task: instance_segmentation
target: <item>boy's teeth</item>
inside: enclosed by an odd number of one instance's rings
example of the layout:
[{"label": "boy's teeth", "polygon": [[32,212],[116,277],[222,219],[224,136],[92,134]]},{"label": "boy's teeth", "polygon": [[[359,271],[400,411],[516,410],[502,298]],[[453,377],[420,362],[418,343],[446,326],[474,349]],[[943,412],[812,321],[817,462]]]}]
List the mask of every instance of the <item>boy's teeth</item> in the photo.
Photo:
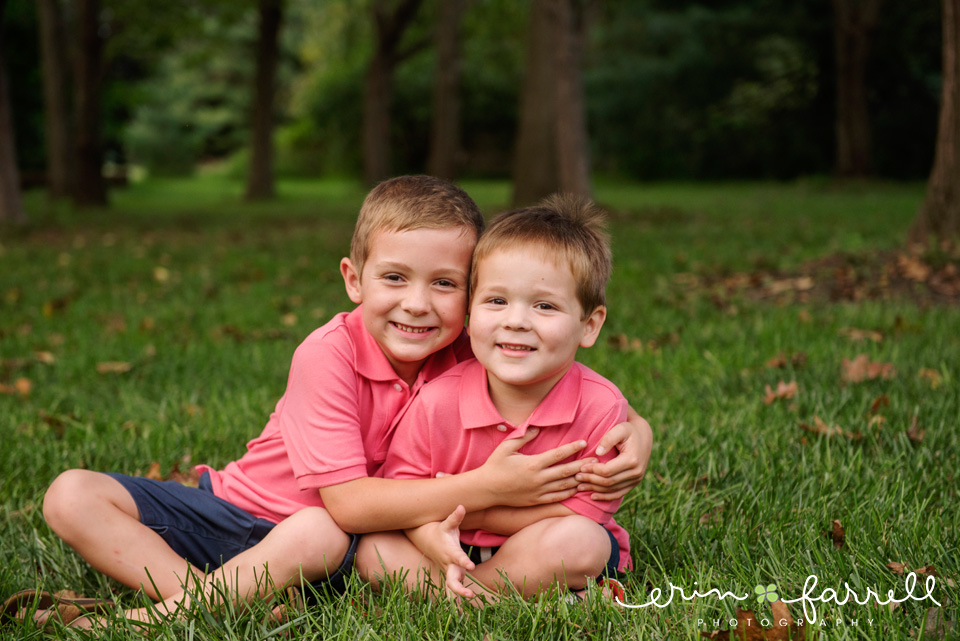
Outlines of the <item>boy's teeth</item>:
[{"label": "boy's teeth", "polygon": [[501,347],[508,349],[514,350],[525,351],[533,351],[533,348],[528,346],[520,345],[505,344],[501,344]]},{"label": "boy's teeth", "polygon": [[397,323],[394,324],[399,328],[404,331],[414,333],[423,333],[427,332],[431,328],[420,328],[408,326]]}]

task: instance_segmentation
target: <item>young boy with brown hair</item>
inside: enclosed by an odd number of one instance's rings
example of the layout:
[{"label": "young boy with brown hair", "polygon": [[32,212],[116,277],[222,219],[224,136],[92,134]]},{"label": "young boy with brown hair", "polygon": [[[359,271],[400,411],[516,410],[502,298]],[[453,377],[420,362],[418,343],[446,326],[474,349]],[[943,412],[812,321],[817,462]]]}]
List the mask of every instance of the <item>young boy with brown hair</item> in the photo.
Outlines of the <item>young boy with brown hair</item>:
[{"label": "young boy with brown hair", "polygon": [[[608,430],[625,419],[628,404],[613,384],[574,360],[579,347],[592,347],[606,318],[605,289],[611,269],[611,255],[600,211],[586,201],[555,196],[540,205],[502,214],[481,237],[473,256],[468,330],[475,359],[463,362],[425,386],[400,419],[382,472],[396,479],[433,478],[438,472],[466,473],[482,465],[496,448],[513,439],[526,439],[520,451],[535,454],[578,439],[586,443],[585,453],[593,450]],[[441,585],[443,572],[448,590],[467,599],[483,592],[491,598],[512,588],[527,597],[557,584],[579,591],[598,576],[631,568],[628,534],[611,518],[621,501],[600,501],[583,492],[559,502],[533,508],[491,508],[477,512],[462,505],[445,520],[400,532],[372,534],[361,541],[357,562],[359,571],[376,585],[383,577],[404,571],[408,588]]]},{"label": "young boy with brown hair", "polygon": [[[576,462],[554,465],[582,448],[580,443],[567,444],[538,456],[520,456],[514,443],[497,450],[487,464],[469,474],[405,482],[376,478],[390,442],[393,419],[422,386],[470,355],[463,333],[471,253],[484,224],[479,210],[466,193],[448,182],[425,176],[407,176],[385,181],[370,191],[360,211],[349,258],[340,263],[348,295],[359,306],[314,331],[295,351],[286,389],[260,436],[247,444],[247,453],[221,470],[199,465],[200,488],[87,470],[67,470],[54,481],[44,498],[44,515],[51,528],[97,570],[157,600],[159,613],[174,613],[190,593],[228,593],[242,603],[291,584],[327,582],[336,589],[352,566],[358,533],[412,527],[443,518],[461,502],[478,511],[497,504],[527,506],[564,499],[585,483],[600,493],[623,493],[639,481],[649,455],[649,426],[638,416],[603,444],[623,450],[621,464],[593,469]],[[145,609],[127,611],[129,619],[144,620],[153,613]],[[62,603],[54,598],[50,614],[63,615]]]}]

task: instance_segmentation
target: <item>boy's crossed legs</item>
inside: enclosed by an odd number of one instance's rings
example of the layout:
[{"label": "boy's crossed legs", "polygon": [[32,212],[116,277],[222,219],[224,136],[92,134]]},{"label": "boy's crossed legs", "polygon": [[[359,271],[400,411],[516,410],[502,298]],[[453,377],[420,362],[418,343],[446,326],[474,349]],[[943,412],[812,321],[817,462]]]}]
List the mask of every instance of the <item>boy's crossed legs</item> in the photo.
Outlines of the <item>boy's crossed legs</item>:
[{"label": "boy's crossed legs", "polygon": [[[489,559],[476,565],[472,571],[461,575],[463,592],[484,595],[488,601],[496,601],[499,594],[515,591],[527,599],[553,586],[576,591],[583,589],[610,567],[613,550],[613,540],[605,528],[589,518],[578,515],[571,515],[544,519],[526,527],[509,537]],[[377,590],[385,577],[401,577],[406,588],[412,591],[419,589],[428,593],[445,584],[444,572],[456,572],[457,568],[444,568],[428,557],[401,531],[364,535],[357,550],[357,571]],[[447,576],[447,591],[451,589],[451,582]]]},{"label": "boy's crossed legs", "polygon": [[[311,583],[339,575],[341,564],[353,546],[353,538],[341,531],[324,508],[305,508],[275,526],[251,516],[247,524],[250,535],[224,544],[223,550],[178,551],[154,529],[142,522],[135,491],[146,510],[159,506],[158,497],[142,494],[137,484],[129,488],[117,478],[132,479],[84,470],[67,470],[54,481],[44,498],[44,517],[51,528],[97,570],[160,601],[155,607],[160,614],[173,613],[193,595],[200,593],[205,597],[229,594],[239,602],[247,602],[303,580]],[[199,496],[201,503],[193,509],[203,513],[204,501],[213,500],[208,505],[214,511],[220,500],[210,494],[194,488],[147,482],[149,491],[164,493],[167,489],[188,498]],[[151,620],[152,607],[125,611],[126,618],[143,621]],[[226,512],[209,515],[211,521],[230,521],[232,514]],[[200,539],[191,531],[181,533],[180,541]],[[145,479],[133,479],[132,483],[143,483]],[[185,558],[205,555],[211,558]],[[216,569],[204,571],[201,565]],[[178,540],[174,531],[173,546]]]}]

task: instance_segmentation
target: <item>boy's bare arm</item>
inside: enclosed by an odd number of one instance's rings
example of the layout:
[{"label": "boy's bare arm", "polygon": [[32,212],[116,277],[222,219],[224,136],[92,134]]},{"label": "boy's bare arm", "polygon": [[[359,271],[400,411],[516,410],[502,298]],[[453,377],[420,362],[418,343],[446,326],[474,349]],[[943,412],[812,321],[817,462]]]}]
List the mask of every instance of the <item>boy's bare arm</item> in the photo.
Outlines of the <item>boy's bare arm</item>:
[{"label": "boy's bare arm", "polygon": [[645,474],[651,453],[653,441],[652,432],[648,422],[637,414],[632,408],[627,407],[627,421],[612,427],[602,439],[595,453],[601,456],[615,447],[619,452],[617,456],[606,463],[586,462],[577,476],[579,482],[578,492],[593,492],[591,498],[595,500],[614,500],[622,497],[639,484]]},{"label": "boy's bare arm", "polygon": [[464,530],[481,529],[491,533],[509,536],[514,534],[524,528],[547,518],[567,516],[577,513],[559,502],[553,504],[525,507],[494,506],[477,512],[467,513],[459,527]]},{"label": "boy's bare arm", "polygon": [[344,531],[358,533],[414,528],[430,521],[442,521],[462,504],[468,512],[475,512],[496,505],[521,506],[541,505],[564,500],[576,493],[576,476],[584,460],[556,464],[584,449],[586,442],[578,441],[535,455],[520,454],[518,450],[538,433],[532,428],[521,438],[507,440],[501,443],[481,467],[464,473],[433,479],[399,480],[368,477],[324,488],[319,491],[327,510]]}]

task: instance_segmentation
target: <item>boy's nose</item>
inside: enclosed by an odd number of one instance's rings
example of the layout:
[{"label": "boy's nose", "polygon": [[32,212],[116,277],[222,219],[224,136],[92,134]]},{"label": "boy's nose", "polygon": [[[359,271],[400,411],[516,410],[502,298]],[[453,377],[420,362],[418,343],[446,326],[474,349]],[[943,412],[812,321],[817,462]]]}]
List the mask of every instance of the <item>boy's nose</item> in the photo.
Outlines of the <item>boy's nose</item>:
[{"label": "boy's nose", "polygon": [[428,291],[424,288],[415,286],[410,288],[403,300],[403,310],[412,315],[422,315],[427,313],[430,308]]},{"label": "boy's nose", "polygon": [[514,330],[528,330],[530,326],[528,315],[525,308],[519,305],[512,305],[508,307],[503,318],[504,328]]}]

